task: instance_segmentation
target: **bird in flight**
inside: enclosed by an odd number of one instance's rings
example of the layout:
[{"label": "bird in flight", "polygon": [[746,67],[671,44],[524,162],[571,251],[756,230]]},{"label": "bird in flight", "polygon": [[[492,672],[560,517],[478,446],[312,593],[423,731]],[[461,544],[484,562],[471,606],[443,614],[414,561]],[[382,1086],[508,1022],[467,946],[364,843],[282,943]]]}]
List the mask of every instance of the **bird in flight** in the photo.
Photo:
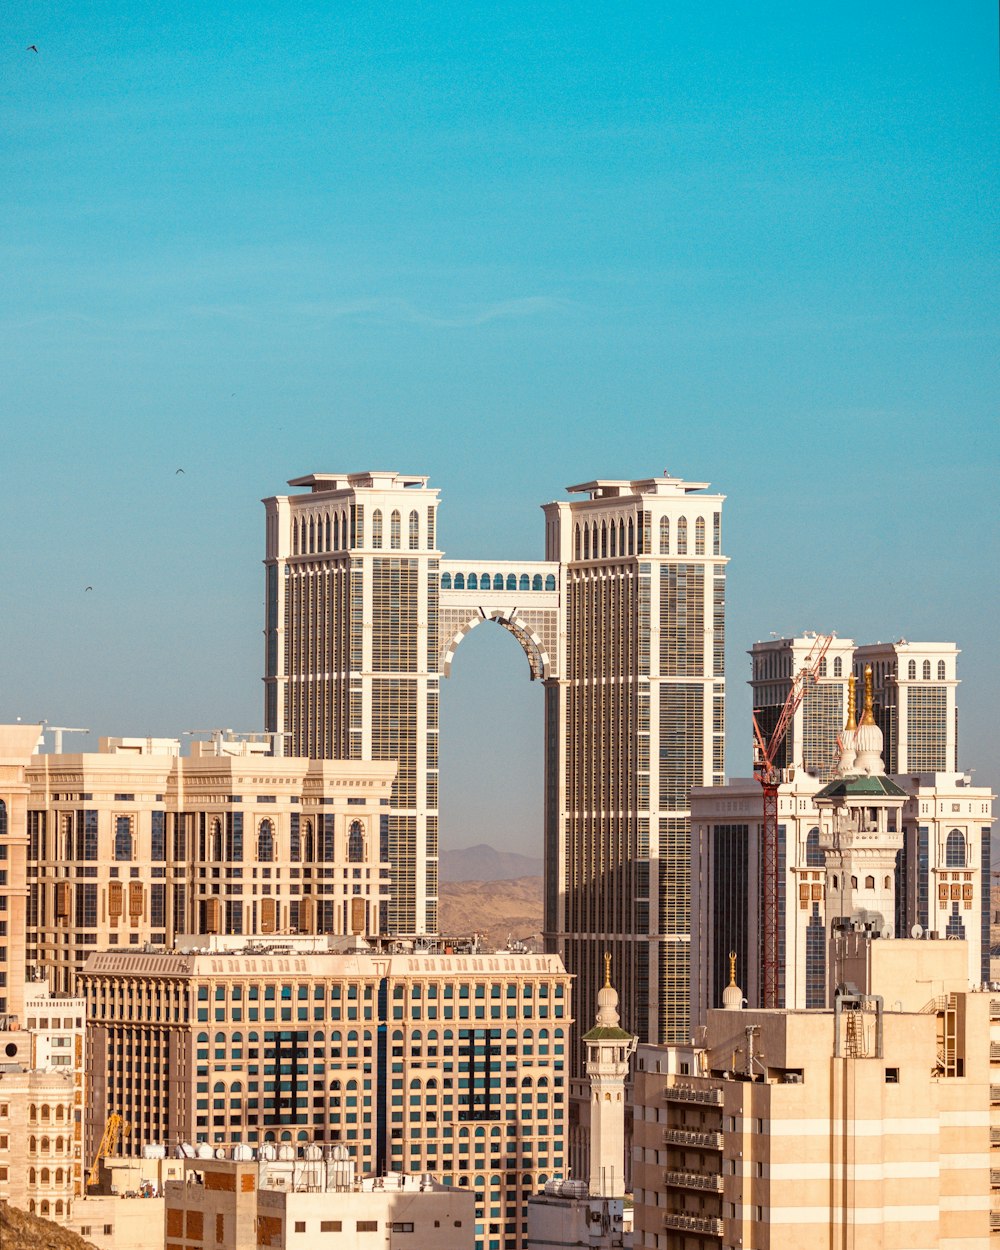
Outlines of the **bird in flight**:
[{"label": "bird in flight", "polygon": [[27,47],[25,51],[31,51],[38,54],[38,49],[36,45],[32,44]]},{"label": "bird in flight", "polygon": [[85,587],[85,592],[89,592],[93,590],[92,586],[89,585]]},{"label": "bird in flight", "polygon": [[179,468],[175,471],[175,475],[182,474],[186,473],[185,472],[183,468]]}]

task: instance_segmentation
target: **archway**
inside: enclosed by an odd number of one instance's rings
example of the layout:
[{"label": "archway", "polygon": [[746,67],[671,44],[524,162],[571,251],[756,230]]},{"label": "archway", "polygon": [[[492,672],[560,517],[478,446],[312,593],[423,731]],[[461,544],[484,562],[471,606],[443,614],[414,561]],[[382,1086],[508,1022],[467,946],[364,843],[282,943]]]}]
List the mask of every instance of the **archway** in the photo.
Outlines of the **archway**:
[{"label": "archway", "polygon": [[[495,858],[488,853],[452,854],[485,845],[504,855],[512,852],[535,863],[507,859],[497,867],[511,876],[540,876],[543,841],[542,819],[544,784],[544,693],[539,684],[525,683],[522,655],[528,657],[530,673],[543,672],[548,657],[514,622],[481,614],[460,627],[450,641],[448,659],[442,670],[451,680],[441,683],[439,886],[443,928],[448,929],[448,885],[455,880],[496,880],[490,865]],[[515,925],[515,937],[541,930],[541,890],[536,904],[531,898],[526,913],[538,910],[539,922],[523,932]],[[517,650],[496,629],[476,630],[484,620],[494,622],[517,642]],[[463,643],[461,662],[452,666],[459,643]],[[503,943],[509,934],[507,929],[498,938]],[[465,867],[470,864],[486,864],[486,868]]]}]

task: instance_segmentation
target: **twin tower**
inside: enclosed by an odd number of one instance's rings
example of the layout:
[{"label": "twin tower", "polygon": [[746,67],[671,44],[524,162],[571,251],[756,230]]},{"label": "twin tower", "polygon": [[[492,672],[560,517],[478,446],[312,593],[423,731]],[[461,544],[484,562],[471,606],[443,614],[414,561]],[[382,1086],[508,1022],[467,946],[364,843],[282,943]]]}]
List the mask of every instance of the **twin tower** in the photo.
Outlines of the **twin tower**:
[{"label": "twin tower", "polygon": [[530,677],[545,685],[545,924],[547,944],[577,977],[577,1019],[594,1019],[604,951],[611,951],[624,991],[623,1016],[646,1041],[685,1041],[689,1034],[690,787],[720,785],[724,779],[724,651],[725,565],[721,544],[721,495],[708,494],[708,485],[667,476],[634,481],[598,480],[568,488],[569,500],[545,504],[545,561],[448,560],[438,545],[438,491],[423,477],[371,471],[357,474],[311,474],[288,483],[298,492],[266,499],[265,721],[281,751],[317,757],[398,761],[396,781],[381,820],[382,855],[393,867],[384,931],[399,934],[435,933],[438,925],[438,783],[439,689],[463,636],[485,620],[512,632],[527,656]]}]

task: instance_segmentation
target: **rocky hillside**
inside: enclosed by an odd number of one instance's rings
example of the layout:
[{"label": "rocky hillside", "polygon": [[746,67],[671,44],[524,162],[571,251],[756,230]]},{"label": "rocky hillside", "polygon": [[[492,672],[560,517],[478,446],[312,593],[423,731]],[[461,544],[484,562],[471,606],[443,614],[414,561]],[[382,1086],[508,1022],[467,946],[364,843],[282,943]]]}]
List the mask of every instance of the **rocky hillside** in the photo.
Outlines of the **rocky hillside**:
[{"label": "rocky hillside", "polygon": [[488,944],[501,947],[512,937],[534,947],[540,946],[543,915],[542,876],[529,876],[511,880],[441,881],[439,923],[443,934],[455,936],[477,932],[485,934]]},{"label": "rocky hillside", "polygon": [[0,1201],[0,1247],[4,1250],[94,1250],[93,1244],[51,1221],[28,1213]]}]

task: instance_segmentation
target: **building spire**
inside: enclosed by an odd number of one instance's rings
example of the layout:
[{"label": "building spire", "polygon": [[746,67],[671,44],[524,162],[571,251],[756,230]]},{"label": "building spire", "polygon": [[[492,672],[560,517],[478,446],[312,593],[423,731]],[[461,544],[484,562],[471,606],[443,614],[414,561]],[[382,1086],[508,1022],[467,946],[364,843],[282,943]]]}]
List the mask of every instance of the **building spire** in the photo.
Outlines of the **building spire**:
[{"label": "building spire", "polygon": [[873,672],[872,665],[868,664],[864,671],[864,681],[865,685],[864,698],[864,708],[860,724],[865,725],[875,725],[875,721],[873,713]]},{"label": "building spire", "polygon": [[735,951],[729,951],[730,969],[730,980],[722,995],[722,1007],[726,1010],[741,1010],[743,1002],[743,993],[736,980],[736,967],[737,955]]},{"label": "building spire", "polygon": [[730,977],[729,986],[736,987],[736,961],[737,957],[735,951],[730,951],[729,955],[730,965]]},{"label": "building spire", "polygon": [[611,988],[611,967],[612,957],[610,952],[605,952],[604,956],[605,970],[605,978],[603,988]]},{"label": "building spire", "polygon": [[848,711],[847,722],[845,728],[848,730],[857,730],[856,709],[856,678],[852,672],[848,679]]}]

